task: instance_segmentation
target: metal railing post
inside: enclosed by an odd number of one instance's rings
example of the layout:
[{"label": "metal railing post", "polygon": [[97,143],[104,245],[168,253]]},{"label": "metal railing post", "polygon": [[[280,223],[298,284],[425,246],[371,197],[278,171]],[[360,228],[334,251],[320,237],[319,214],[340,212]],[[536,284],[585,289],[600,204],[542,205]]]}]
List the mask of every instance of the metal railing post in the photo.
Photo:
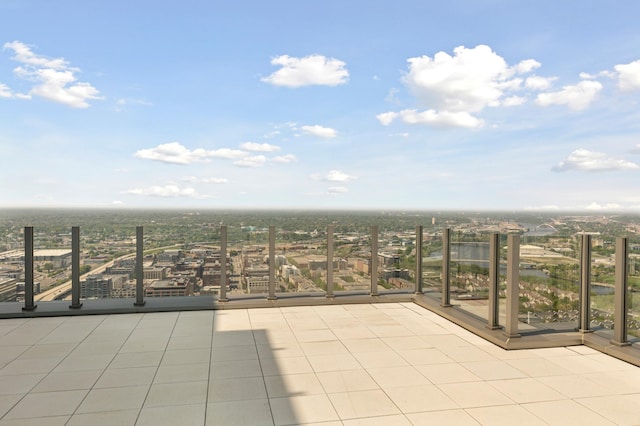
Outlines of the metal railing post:
[{"label": "metal railing post", "polygon": [[37,305],[34,304],[34,260],[33,227],[24,227],[24,239],[25,243],[24,247],[25,253],[24,259],[25,269],[25,280],[24,284],[25,296],[23,311],[32,311],[36,309]]},{"label": "metal railing post", "polygon": [[518,332],[519,298],[519,269],[520,235],[510,234],[508,238],[507,269],[506,309],[506,317],[505,332],[508,338],[521,337]]},{"label": "metal railing post", "polygon": [[371,275],[371,283],[370,296],[379,296],[378,287],[378,226],[374,224],[371,228],[371,257],[370,261]]},{"label": "metal railing post", "polygon": [[423,227],[419,224],[416,228],[416,237],[415,244],[416,256],[415,285],[415,294],[423,294],[423,280],[422,257],[423,233]]},{"label": "metal railing post", "polygon": [[490,235],[489,254],[489,282],[488,305],[488,328],[494,330],[501,328],[499,324],[499,295],[500,255],[499,257],[500,249],[500,233],[493,233]]},{"label": "metal railing post", "polygon": [[628,294],[628,238],[622,237],[616,239],[615,267],[614,320],[613,339],[611,343],[618,346],[626,346],[630,345],[627,339]]},{"label": "metal railing post", "polygon": [[69,308],[72,309],[78,309],[82,307],[82,303],[80,301],[81,292],[80,283],[80,229],[77,225],[72,228],[72,285],[71,290],[72,298],[72,302]]},{"label": "metal railing post", "polygon": [[269,226],[269,282],[268,295],[267,300],[276,300],[277,298],[275,294],[275,226]]},{"label": "metal railing post", "polygon": [[579,331],[583,333],[592,332],[590,325],[591,325],[590,305],[591,275],[591,235],[581,234],[581,241],[580,274],[580,295],[579,318]]},{"label": "metal railing post", "polygon": [[327,230],[327,279],[326,286],[327,284],[326,295],[327,298],[334,298],[334,281],[333,277],[334,249],[334,225],[328,225]]},{"label": "metal railing post", "polygon": [[442,259],[442,294],[441,307],[451,307],[450,298],[450,277],[451,255],[450,248],[451,228],[445,228],[443,232]]},{"label": "metal railing post", "polygon": [[227,259],[227,226],[223,224],[220,228],[220,289],[218,301],[221,302],[228,302],[227,293],[227,277],[226,273]]},{"label": "metal railing post", "polygon": [[144,257],[143,226],[136,226],[136,265],[135,269],[136,283],[136,301],[134,302],[134,306],[145,306],[144,295],[144,270],[143,265]]}]

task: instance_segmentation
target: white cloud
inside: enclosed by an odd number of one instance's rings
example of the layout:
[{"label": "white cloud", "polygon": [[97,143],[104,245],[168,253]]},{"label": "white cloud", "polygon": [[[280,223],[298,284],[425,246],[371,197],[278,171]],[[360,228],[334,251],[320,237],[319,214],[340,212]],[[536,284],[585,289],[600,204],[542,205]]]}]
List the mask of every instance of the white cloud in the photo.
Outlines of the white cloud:
[{"label": "white cloud", "polygon": [[566,105],[573,110],[582,110],[588,107],[603,87],[599,81],[584,80],[575,85],[568,85],[563,87],[560,91],[554,92],[542,93],[538,94],[536,101],[537,104],[544,107],[551,105]]},{"label": "white cloud", "polygon": [[301,127],[302,131],[306,133],[306,134],[310,134],[318,137],[327,138],[336,138],[337,134],[336,130],[318,125],[308,126],[310,125],[306,125]]},{"label": "white cloud", "polygon": [[272,152],[280,150],[280,147],[266,143],[261,144],[252,142],[245,142],[240,145],[241,148],[247,151],[256,152]]},{"label": "white cloud", "polygon": [[3,44],[3,50],[11,49],[14,53],[12,59],[22,64],[14,69],[14,73],[20,78],[31,81],[35,84],[26,95],[14,96],[20,98],[27,99],[31,96],[37,96],[75,108],[88,108],[90,105],[88,101],[102,99],[98,90],[90,84],[85,82],[77,82],[76,73],[81,72],[78,68],[70,67],[68,62],[62,58],[49,58],[34,54],[30,47],[18,41]]},{"label": "white cloud", "polygon": [[295,155],[289,154],[282,156],[277,156],[273,158],[272,159],[273,162],[277,163],[286,164],[291,163],[297,161],[297,159]]},{"label": "white cloud", "polygon": [[636,144],[636,146],[630,150],[630,152],[636,154],[640,154],[640,144]]},{"label": "white cloud", "polygon": [[487,45],[480,45],[473,48],[467,48],[460,46],[454,49],[454,57],[442,51],[435,54],[433,58],[427,56],[408,58],[409,72],[404,78],[405,83],[419,100],[422,104],[435,109],[457,112],[478,112],[488,106],[498,105],[505,92],[519,88],[522,79],[512,79],[515,74],[520,74],[529,72],[540,65],[537,61],[529,59],[521,62],[513,67],[509,67],[505,60],[494,52]]},{"label": "white cloud", "polygon": [[552,86],[553,81],[557,80],[557,77],[550,77],[532,76],[525,79],[525,87],[532,90],[545,90]]},{"label": "white cloud", "polygon": [[327,173],[327,174],[323,179],[327,181],[336,182],[346,182],[351,181],[357,179],[357,177],[355,176],[349,175],[341,171],[336,170],[332,170]]},{"label": "white cloud", "polygon": [[224,148],[216,150],[205,150],[200,148],[192,151],[188,149],[178,142],[171,142],[166,144],[162,144],[150,149],[143,149],[136,152],[134,156],[138,158],[183,165],[199,162],[205,162],[212,158],[219,158],[232,159],[245,157],[247,152],[243,151]]},{"label": "white cloud", "polygon": [[401,118],[406,124],[424,124],[437,126],[474,128],[481,127],[485,122],[474,115],[487,107],[514,106],[524,104],[527,98],[513,95],[515,91],[522,90],[523,78],[516,76],[530,72],[541,66],[537,60],[527,59],[511,66],[502,58],[485,45],[479,45],[473,48],[455,47],[452,56],[443,51],[436,53],[433,57],[425,56],[408,58],[409,70],[402,80],[423,107],[428,109],[421,112],[414,109],[408,109],[398,112],[388,112],[376,115],[382,125],[388,125],[397,118]]},{"label": "white cloud", "polygon": [[518,106],[523,104],[526,102],[526,98],[518,96],[512,96],[505,98],[501,103],[501,105],[507,107]]},{"label": "white cloud", "polygon": [[228,183],[228,179],[224,178],[203,178],[192,176],[187,176],[182,179],[182,180],[187,182],[194,183],[216,184],[224,184]]},{"label": "white cloud", "polygon": [[139,195],[159,197],[164,197],[175,198],[179,197],[196,198],[206,198],[206,197],[198,194],[195,189],[190,187],[182,188],[177,185],[171,184],[163,186],[153,186],[145,188],[141,188],[131,189],[123,192],[124,194]]},{"label": "white cloud", "polygon": [[239,167],[255,168],[264,166],[267,161],[267,157],[261,155],[253,156],[245,157],[241,159],[232,163]]},{"label": "white cloud", "polygon": [[628,64],[623,64],[615,65],[614,68],[617,73],[618,79],[618,86],[621,90],[626,91],[636,90],[640,89],[640,60],[637,60]]},{"label": "white cloud", "polygon": [[622,206],[618,204],[614,203],[607,203],[602,205],[598,203],[594,202],[592,202],[592,203],[584,207],[587,210],[618,210],[622,209]]},{"label": "white cloud", "polygon": [[278,86],[294,88],[312,85],[319,85],[334,86],[346,83],[348,80],[349,74],[345,67],[345,62],[320,55],[312,55],[301,58],[291,57],[287,55],[282,55],[272,59],[270,64],[283,67],[267,77],[261,79],[261,81]]},{"label": "white cloud", "polygon": [[606,153],[595,152],[584,149],[579,149],[574,151],[564,160],[552,168],[553,171],[560,172],[568,171],[572,170],[590,172],[616,171],[625,170],[634,170],[640,168],[638,164],[624,160],[608,157]]},{"label": "white cloud", "polygon": [[331,194],[338,194],[347,193],[349,192],[348,188],[344,187],[331,187],[328,189],[328,193]]},{"label": "white cloud", "polygon": [[0,98],[13,98],[14,96],[13,92],[4,84],[2,83],[0,83]]},{"label": "white cloud", "polygon": [[114,108],[115,111],[120,112],[125,109],[124,107],[128,105],[152,106],[154,105],[152,103],[142,99],[128,98],[121,98],[116,101],[116,105]]},{"label": "white cloud", "polygon": [[412,109],[409,109],[398,112],[390,112],[379,114],[376,116],[382,125],[388,125],[397,118],[401,118],[404,123],[411,124],[423,124],[441,127],[451,127],[478,128],[484,126],[484,121],[466,112],[456,112],[429,110],[420,112]]}]

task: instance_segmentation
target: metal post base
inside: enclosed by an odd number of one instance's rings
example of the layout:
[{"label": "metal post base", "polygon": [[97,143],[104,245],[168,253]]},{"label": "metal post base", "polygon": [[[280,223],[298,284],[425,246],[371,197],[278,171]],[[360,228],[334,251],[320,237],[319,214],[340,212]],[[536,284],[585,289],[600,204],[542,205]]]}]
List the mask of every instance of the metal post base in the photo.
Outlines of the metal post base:
[{"label": "metal post base", "polygon": [[146,302],[144,301],[142,302],[134,302],[134,306],[140,307],[145,306]]},{"label": "metal post base", "polygon": [[35,306],[27,307],[22,307],[22,311],[34,311],[37,307],[37,305],[33,305]]},{"label": "metal post base", "polygon": [[82,307],[84,305],[81,303],[77,304],[73,304],[68,307],[71,309],[78,309]]}]

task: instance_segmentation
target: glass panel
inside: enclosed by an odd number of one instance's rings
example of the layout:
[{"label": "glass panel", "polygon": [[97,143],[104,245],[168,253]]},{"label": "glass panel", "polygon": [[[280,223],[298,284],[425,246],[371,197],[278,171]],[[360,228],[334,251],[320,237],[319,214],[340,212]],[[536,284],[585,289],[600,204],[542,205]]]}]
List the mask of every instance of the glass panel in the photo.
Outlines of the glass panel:
[{"label": "glass panel", "polygon": [[470,229],[463,232],[453,232],[451,244],[451,298],[453,303],[462,309],[482,319],[486,320],[488,316],[489,268],[489,244],[487,234],[476,233]]},{"label": "glass panel", "polygon": [[634,237],[629,238],[629,275],[628,279],[629,291],[629,299],[627,328],[628,338],[631,343],[635,346],[640,346],[640,237]]},{"label": "glass panel", "polygon": [[528,329],[543,329],[555,331],[566,331],[575,329],[578,325],[579,293],[579,260],[580,252],[578,236],[566,236],[558,235],[553,229],[549,228],[549,236],[539,236],[539,231],[533,236],[526,233],[522,236],[520,251],[520,320],[528,326],[520,328],[524,331]]},{"label": "glass panel", "polygon": [[423,290],[426,295],[441,300],[442,296],[442,264],[443,230],[438,228],[434,225],[423,227],[423,257],[422,261],[423,273]]},{"label": "glass panel", "polygon": [[614,337],[613,333],[615,302],[615,241],[613,240],[605,245],[604,240],[596,238],[592,242],[592,271],[590,295],[591,299],[591,328],[598,334],[610,339]]}]

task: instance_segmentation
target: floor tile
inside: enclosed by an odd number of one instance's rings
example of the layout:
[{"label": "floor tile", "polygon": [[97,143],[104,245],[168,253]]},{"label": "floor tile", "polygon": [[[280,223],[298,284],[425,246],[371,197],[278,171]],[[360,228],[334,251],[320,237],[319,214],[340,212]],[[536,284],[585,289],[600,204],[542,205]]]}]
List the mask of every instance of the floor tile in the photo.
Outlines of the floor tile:
[{"label": "floor tile", "polygon": [[5,418],[9,419],[39,417],[69,415],[73,413],[86,395],[88,391],[84,390],[75,390],[73,391],[62,391],[54,392],[32,393],[27,395],[22,399],[6,414]]},{"label": "floor tile", "polygon": [[250,378],[241,378],[218,380],[211,381],[209,384],[208,399],[209,402],[215,402],[266,399],[267,395],[263,377],[252,377]]},{"label": "floor tile", "polygon": [[42,379],[46,377],[46,374],[42,373],[40,374],[28,374],[20,375],[2,376],[0,379],[0,395],[25,394],[35,387]]},{"label": "floor tile", "polygon": [[172,365],[160,365],[154,379],[154,383],[165,383],[189,381],[195,381],[206,380],[209,376],[209,363],[200,363],[198,364]]},{"label": "floor tile", "polygon": [[206,404],[196,404],[194,405],[177,405],[165,407],[143,407],[136,422],[136,426],[155,426],[163,424],[168,425],[203,425],[205,421],[205,416]]},{"label": "floor tile", "polygon": [[498,405],[508,405],[515,402],[485,382],[464,382],[466,383],[442,384],[437,386],[462,408],[468,408]]},{"label": "floor tile", "polygon": [[640,393],[636,394],[618,395],[599,397],[583,398],[575,399],[574,401],[619,425],[636,425],[640,424],[640,416],[639,412],[640,402]]},{"label": "floor tile", "polygon": [[[402,415],[392,415],[386,416],[370,417],[346,420],[341,423],[337,423],[337,425],[352,426],[386,426],[390,425],[397,426],[412,426],[412,423],[408,420],[406,416]],[[327,426],[331,426],[330,424],[326,424]]]},{"label": "floor tile", "polygon": [[466,412],[483,425],[502,426],[511,426],[515,425],[522,426],[546,426],[545,422],[525,409],[518,405],[506,405],[502,406],[498,406],[475,408],[467,409]]},{"label": "floor tile", "polygon": [[211,402],[207,404],[206,419],[205,426],[226,426],[230,425],[245,426],[273,426],[274,424],[268,399],[259,399],[257,400],[248,400],[224,402]]},{"label": "floor tile", "polygon": [[555,401],[541,402],[521,405],[521,406],[552,426],[581,426],[588,425],[609,426],[614,424],[595,412],[583,406],[572,400]]},{"label": "floor tile", "polygon": [[271,408],[275,425],[286,425],[317,422],[335,421],[339,418],[329,398],[325,395],[305,395],[283,398],[270,398],[269,401]]},{"label": "floor tile", "polygon": [[458,404],[434,385],[419,385],[421,386],[399,387],[389,388],[384,391],[389,396],[396,406],[398,406],[403,413],[412,413],[426,411],[435,411],[459,408]]},{"label": "floor tile", "polygon": [[152,385],[146,398],[144,403],[144,407],[155,407],[179,405],[204,404],[207,399],[207,395],[208,381],[198,381],[194,382],[158,383]]},{"label": "floor tile", "polygon": [[104,388],[112,388],[126,386],[145,385],[150,384],[153,380],[157,370],[157,367],[136,367],[134,368],[130,368],[106,369],[94,386],[95,389]]},{"label": "floor tile", "polygon": [[365,370],[354,370],[350,371],[326,372],[316,374],[326,393],[350,392],[366,390],[379,389],[379,386]]},{"label": "floor tile", "polygon": [[348,419],[366,417],[383,416],[387,415],[400,414],[400,411],[383,390],[367,390],[365,391],[357,391],[353,392],[329,394],[330,400],[341,419]]},{"label": "floor tile", "polygon": [[90,413],[78,413],[73,415],[66,424],[66,426],[84,426],[88,425],[95,426],[111,426],[115,425],[122,426],[135,426],[139,412],[138,408],[133,410],[114,411]]},{"label": "floor tile", "polygon": [[425,385],[430,383],[417,369],[411,366],[407,366],[403,367],[395,367],[379,368],[365,369],[377,383],[383,389],[394,387],[399,387]]},{"label": "floor tile", "polygon": [[419,365],[415,366],[416,370],[426,377],[429,381],[435,384],[454,383],[477,381],[481,379],[464,367],[457,363],[449,363],[447,364],[439,364]]},{"label": "floor tile", "polygon": [[88,390],[92,388],[98,379],[103,374],[103,370],[87,370],[85,371],[55,372],[50,373],[45,377],[33,388],[32,392],[47,392],[69,390],[80,390],[84,389]]},{"label": "floor tile", "polygon": [[264,377],[267,394],[270,398],[301,395],[320,394],[325,393],[324,389],[315,374],[291,374],[293,375],[272,376]]},{"label": "floor tile", "polygon": [[138,386],[100,389],[94,389],[89,392],[83,402],[78,408],[77,413],[84,413],[118,411],[133,409],[139,409],[142,405],[149,389],[148,385],[144,386]]}]

